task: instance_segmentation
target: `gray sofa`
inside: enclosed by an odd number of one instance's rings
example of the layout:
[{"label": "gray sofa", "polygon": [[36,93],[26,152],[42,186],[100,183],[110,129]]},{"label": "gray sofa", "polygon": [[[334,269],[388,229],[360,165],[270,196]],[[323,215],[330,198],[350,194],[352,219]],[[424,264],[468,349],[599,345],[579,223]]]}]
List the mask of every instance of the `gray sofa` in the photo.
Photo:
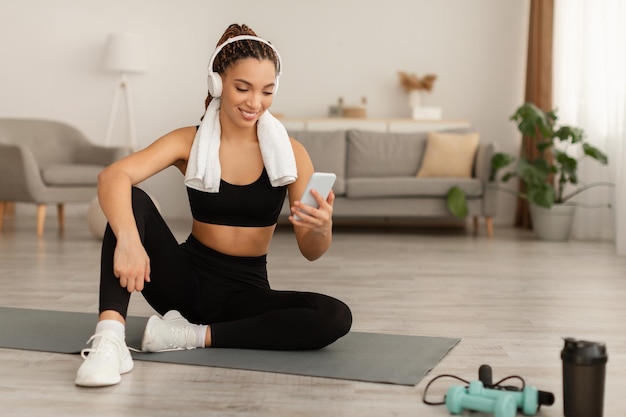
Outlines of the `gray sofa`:
[{"label": "gray sofa", "polygon": [[[487,186],[490,169],[490,161],[496,147],[491,143],[479,142],[474,158],[471,178],[416,178],[426,147],[428,133],[395,133],[352,130],[340,131],[289,131],[290,136],[302,143],[309,153],[316,171],[333,172],[338,176],[333,190],[336,195],[333,218],[337,222],[345,219],[356,220],[379,220],[428,218],[449,219],[453,218],[447,207],[446,198],[449,188],[459,186],[467,196],[468,214],[473,217],[474,229],[478,229],[479,218],[484,218],[488,237],[493,235],[493,217],[496,211],[495,191]],[[284,220],[289,214],[289,205],[285,204],[280,216]]]}]

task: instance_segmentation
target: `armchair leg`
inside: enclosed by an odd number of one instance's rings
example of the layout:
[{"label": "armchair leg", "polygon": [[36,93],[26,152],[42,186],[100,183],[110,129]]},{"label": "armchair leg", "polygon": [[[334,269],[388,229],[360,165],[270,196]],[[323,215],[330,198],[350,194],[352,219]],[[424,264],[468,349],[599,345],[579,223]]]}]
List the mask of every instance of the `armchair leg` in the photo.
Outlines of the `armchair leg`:
[{"label": "armchair leg", "polygon": [[486,215],[485,220],[487,235],[490,238],[494,237],[493,236],[493,217],[491,216],[487,216]]},{"label": "armchair leg", "polygon": [[58,205],[57,203],[58,220],[59,230],[59,234],[63,234],[64,232],[64,205],[60,202]]},{"label": "armchair leg", "polygon": [[0,201],[0,231],[2,231],[3,225],[4,216],[5,212],[5,208],[8,202]]},{"label": "armchair leg", "polygon": [[45,220],[46,212],[46,205],[44,204],[38,204],[37,209],[37,236],[41,237],[42,236],[43,236]]}]

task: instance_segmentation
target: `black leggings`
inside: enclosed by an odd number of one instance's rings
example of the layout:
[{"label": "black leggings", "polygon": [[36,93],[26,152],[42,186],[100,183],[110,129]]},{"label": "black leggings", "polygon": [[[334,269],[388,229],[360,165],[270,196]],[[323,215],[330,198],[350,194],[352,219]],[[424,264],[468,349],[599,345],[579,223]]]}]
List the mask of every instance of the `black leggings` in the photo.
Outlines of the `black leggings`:
[{"label": "black leggings", "polygon": [[[349,332],[352,321],[350,309],[343,302],[325,295],[313,293],[271,290],[267,279],[266,256],[252,257],[239,257],[222,254],[203,245],[191,235],[186,242],[179,244],[148,195],[140,189],[133,187],[132,194],[133,211],[141,239],[151,261],[151,281],[146,283],[142,295],[158,313],[163,314],[170,310],[177,310],[193,324],[210,324],[212,347],[288,350],[317,349],[327,346]],[[117,239],[108,225],[103,239],[101,268],[100,297],[100,312],[113,309],[126,318],[130,295],[113,274],[113,256]]]}]

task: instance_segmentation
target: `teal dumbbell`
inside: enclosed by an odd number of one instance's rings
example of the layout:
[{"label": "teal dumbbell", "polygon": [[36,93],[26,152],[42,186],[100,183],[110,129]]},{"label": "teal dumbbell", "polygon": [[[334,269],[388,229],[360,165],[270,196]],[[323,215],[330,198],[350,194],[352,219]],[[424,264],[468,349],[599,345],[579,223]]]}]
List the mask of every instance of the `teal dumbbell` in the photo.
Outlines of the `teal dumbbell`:
[{"label": "teal dumbbell", "polygon": [[521,391],[514,391],[495,389],[490,389],[484,388],[481,381],[481,383],[472,385],[471,383],[468,391],[470,395],[474,395],[483,397],[496,399],[497,398],[504,395],[513,397],[516,402],[516,406],[524,415],[531,416],[537,413],[539,406],[539,393],[536,387],[531,386],[527,386]]},{"label": "teal dumbbell", "polygon": [[512,395],[500,395],[495,398],[481,395],[475,393],[481,393],[485,390],[481,381],[472,381],[468,388],[460,386],[456,386],[450,387],[446,395],[445,403],[449,412],[456,415],[461,414],[465,409],[469,410],[485,412],[494,414],[494,417],[515,417],[517,410],[517,403],[515,399]]}]

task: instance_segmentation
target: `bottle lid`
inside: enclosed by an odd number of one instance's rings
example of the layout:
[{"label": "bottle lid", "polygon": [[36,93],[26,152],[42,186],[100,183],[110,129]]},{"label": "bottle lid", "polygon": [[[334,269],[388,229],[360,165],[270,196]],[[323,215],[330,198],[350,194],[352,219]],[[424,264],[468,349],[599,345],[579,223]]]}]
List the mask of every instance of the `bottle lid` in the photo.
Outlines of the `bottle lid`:
[{"label": "bottle lid", "polygon": [[572,338],[564,338],[564,347],[561,353],[561,359],[566,362],[581,365],[588,365],[603,364],[607,362],[608,358],[606,347],[604,343],[581,340],[579,340]]}]

